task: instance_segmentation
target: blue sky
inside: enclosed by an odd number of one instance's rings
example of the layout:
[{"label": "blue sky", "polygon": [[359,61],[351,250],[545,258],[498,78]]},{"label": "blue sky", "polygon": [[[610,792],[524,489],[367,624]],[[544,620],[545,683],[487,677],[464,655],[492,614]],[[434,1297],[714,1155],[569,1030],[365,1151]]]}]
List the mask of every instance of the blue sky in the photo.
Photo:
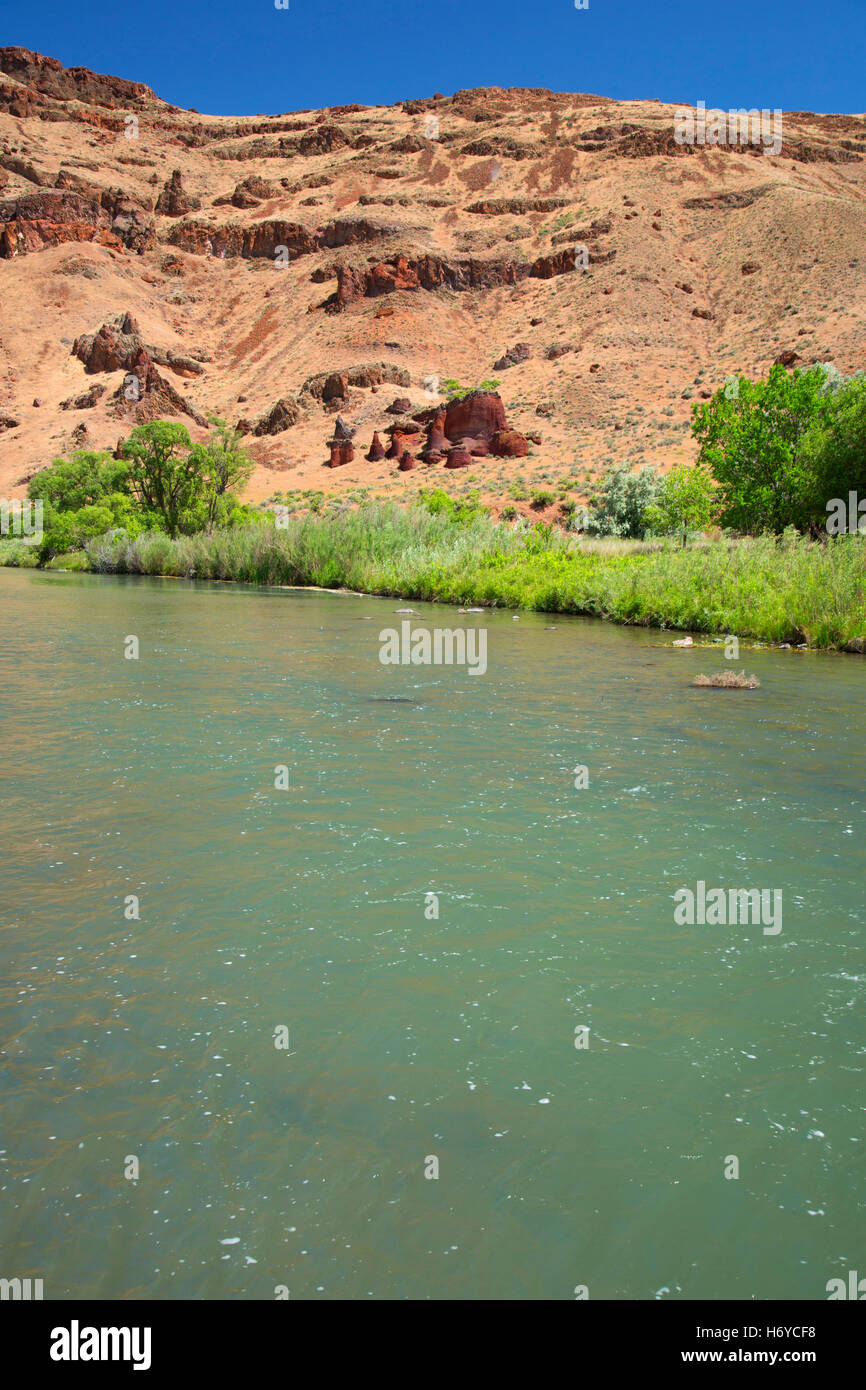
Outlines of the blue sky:
[{"label": "blue sky", "polygon": [[536,86],[626,98],[652,98],[727,108],[744,106],[843,112],[866,111],[866,0],[784,0],[771,6],[738,0],[589,0],[589,9],[577,11],[572,0],[353,0],[289,0],[289,10],[276,10],[274,0],[71,0],[4,0],[0,45],[23,45],[75,65],[146,82],[168,101],[214,114],[271,113],[355,102],[381,104],[474,86]]}]

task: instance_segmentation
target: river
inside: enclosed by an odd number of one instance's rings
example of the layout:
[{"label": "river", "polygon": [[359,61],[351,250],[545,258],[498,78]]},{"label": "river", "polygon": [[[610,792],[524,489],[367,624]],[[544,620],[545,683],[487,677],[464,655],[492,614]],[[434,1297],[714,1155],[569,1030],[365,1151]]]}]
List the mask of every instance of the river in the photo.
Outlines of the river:
[{"label": "river", "polygon": [[[357,595],[1,569],[2,671],[0,964],[0,1275],[42,1277],[46,1298],[572,1299],[586,1288],[591,1299],[825,1299],[827,1281],[864,1265],[864,660],[828,654],[743,650],[737,664],[762,680],[755,692],[692,689],[693,675],[727,666],[722,652],[672,648],[672,635],[550,615],[480,613]],[[401,625],[410,606],[412,627],[484,629],[487,667],[382,665],[379,632]],[[782,926],[678,924],[673,894],[698,885],[782,891]]]}]

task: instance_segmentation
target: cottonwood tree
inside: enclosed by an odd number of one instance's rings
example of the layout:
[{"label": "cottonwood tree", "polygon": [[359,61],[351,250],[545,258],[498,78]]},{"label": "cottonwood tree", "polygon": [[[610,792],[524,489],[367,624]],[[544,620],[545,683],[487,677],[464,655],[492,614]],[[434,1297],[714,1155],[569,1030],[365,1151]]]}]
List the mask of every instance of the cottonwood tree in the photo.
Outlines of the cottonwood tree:
[{"label": "cottonwood tree", "polygon": [[754,382],[740,375],[735,393],[721,387],[709,402],[693,406],[692,432],[700,444],[698,462],[707,468],[718,485],[719,519],[722,525],[744,532],[781,532],[789,525],[805,530],[813,518],[815,502],[814,456],[816,433],[824,430],[832,410],[833,385],[821,367],[791,373],[780,365],[773,365],[766,380]]},{"label": "cottonwood tree", "polygon": [[712,523],[715,507],[715,486],[706,469],[699,464],[692,467],[678,465],[662,478],[656,502],[647,509],[646,520],[651,532],[663,535],[681,532],[682,546],[686,546],[689,531],[703,530]]}]

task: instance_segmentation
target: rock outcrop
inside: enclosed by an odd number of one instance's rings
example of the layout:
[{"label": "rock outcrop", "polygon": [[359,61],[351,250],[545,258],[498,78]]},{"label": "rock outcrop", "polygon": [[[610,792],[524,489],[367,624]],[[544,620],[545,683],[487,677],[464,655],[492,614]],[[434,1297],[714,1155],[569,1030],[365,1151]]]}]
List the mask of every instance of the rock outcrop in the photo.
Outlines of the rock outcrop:
[{"label": "rock outcrop", "polygon": [[168,416],[182,414],[189,416],[200,426],[207,427],[208,422],[205,416],[200,412],[168,382],[159,373],[146,348],[140,347],[123,381],[110,398],[110,409],[114,415],[130,416],[135,424],[147,423]]},{"label": "rock outcrop", "polygon": [[388,383],[408,387],[412,378],[407,370],[390,363],[380,362],[363,364],[358,366],[340,369],[339,373],[323,372],[307,378],[302,385],[300,394],[307,393],[317,400],[323,402],[334,397],[325,394],[329,383],[333,383],[336,376],[343,378],[349,387],[368,388]]},{"label": "rock outcrop", "polygon": [[103,384],[93,383],[86,391],[74,397],[69,398],[61,402],[59,408],[62,410],[77,409],[75,410],[94,408],[107,389]]},{"label": "rock outcrop", "polygon": [[223,258],[234,256],[249,259],[273,258],[277,247],[286,247],[291,258],[391,236],[403,230],[400,226],[382,223],[366,218],[338,218],[322,227],[312,227],[280,219],[271,219],[246,225],[235,223],[217,225],[192,219],[179,223],[169,231],[167,238],[168,243],[193,254]]},{"label": "rock outcrop", "polygon": [[494,362],[494,370],[500,371],[529,360],[532,355],[532,351],[528,343],[520,342],[507,350],[505,354]]},{"label": "rock outcrop", "polygon": [[249,432],[256,436],[274,435],[282,432],[295,425],[300,417],[300,408],[298,402],[289,396],[279,399],[264,416],[259,419]]},{"label": "rock outcrop", "polygon": [[181,173],[180,169],[175,169],[161,191],[155,206],[155,213],[172,217],[181,217],[201,207],[200,201],[188,195],[183,186]]},{"label": "rock outcrop", "polygon": [[118,235],[111,231],[107,214],[98,201],[68,192],[52,190],[29,194],[0,203],[0,258],[8,259],[67,242],[95,242],[121,250],[122,243]]},{"label": "rock outcrop", "polygon": [[143,341],[137,321],[128,312],[116,316],[101,326],[97,332],[79,335],[73,342],[71,353],[82,361],[88,374],[128,370],[143,347],[152,361],[158,365],[170,367],[177,375],[187,378],[201,375],[205,370],[201,363],[189,355],[176,353],[172,350],[164,350]]},{"label": "rock outcrop", "polygon": [[250,175],[236,185],[232,193],[223,195],[214,199],[214,206],[231,205],[239,209],[248,209],[258,206],[262,201],[276,196],[278,190],[267,180],[256,175]]},{"label": "rock outcrop", "polygon": [[160,104],[151,88],[144,84],[94,72],[84,67],[65,68],[58,60],[18,46],[0,47],[0,71],[15,79],[26,87],[59,100],[85,102],[112,108],[119,107],[137,109],[149,103]]},{"label": "rock outcrop", "polygon": [[74,340],[71,351],[84,364],[85,372],[91,374],[129,369],[144,346],[137,321],[127,312],[102,325],[96,333],[82,334]]}]

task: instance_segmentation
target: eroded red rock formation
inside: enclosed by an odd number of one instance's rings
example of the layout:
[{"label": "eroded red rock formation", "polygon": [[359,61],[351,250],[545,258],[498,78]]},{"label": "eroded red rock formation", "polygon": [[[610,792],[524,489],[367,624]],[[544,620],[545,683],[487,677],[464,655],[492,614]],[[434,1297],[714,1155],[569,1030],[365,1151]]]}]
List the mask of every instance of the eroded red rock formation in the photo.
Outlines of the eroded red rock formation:
[{"label": "eroded red rock formation", "polygon": [[441,454],[449,447],[450,441],[446,436],[445,429],[446,414],[445,410],[441,410],[434,418],[431,424],[427,444],[427,451],[436,454]]},{"label": "eroded red rock formation", "polygon": [[117,249],[123,248],[119,236],[110,229],[108,215],[96,200],[68,192],[52,190],[29,194],[0,203],[0,258],[10,258],[67,242],[96,242]]},{"label": "eroded red rock formation", "polygon": [[354,431],[350,430],[341,417],[337,416],[333,438],[327,442],[330,450],[330,467],[336,467],[352,462],[354,458],[354,448],[352,442]]},{"label": "eroded red rock formation", "polygon": [[386,457],[386,452],[384,447],[380,440],[378,432],[374,432],[373,438],[370,449],[366,457],[368,461],[375,462],[380,461]]},{"label": "eroded red rock formation", "polygon": [[497,432],[508,429],[504,406],[497,392],[474,391],[461,399],[450,403],[446,408],[444,422],[444,432],[448,439],[458,442],[468,439],[482,439],[489,442]]},{"label": "eroded red rock formation", "polygon": [[330,457],[329,466],[332,468],[352,462],[354,458],[354,448],[351,442],[333,440],[329,441],[330,453]]},{"label": "eroded red rock formation", "polygon": [[401,456],[399,467],[399,471],[412,471],[416,466],[416,460],[412,454],[406,449]]}]

